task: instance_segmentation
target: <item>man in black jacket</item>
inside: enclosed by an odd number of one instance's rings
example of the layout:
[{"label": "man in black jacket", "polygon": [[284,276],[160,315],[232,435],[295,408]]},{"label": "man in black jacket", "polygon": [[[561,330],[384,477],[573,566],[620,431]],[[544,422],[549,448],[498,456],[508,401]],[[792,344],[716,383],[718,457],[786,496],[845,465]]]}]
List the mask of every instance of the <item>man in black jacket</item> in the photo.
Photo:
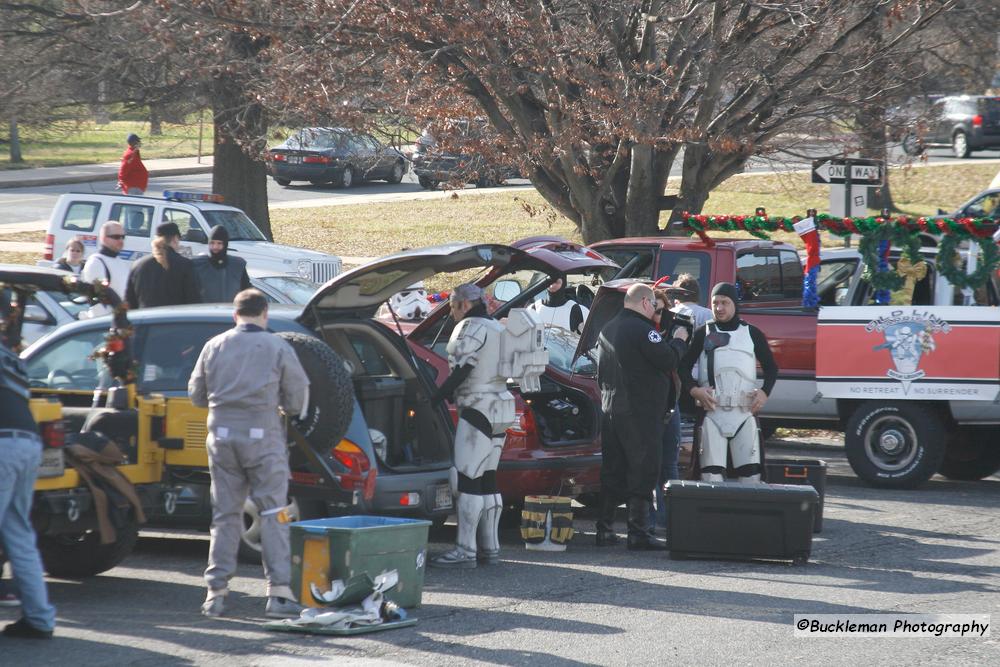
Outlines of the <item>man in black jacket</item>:
[{"label": "man in black jacket", "polygon": [[634,284],[626,293],[624,310],[605,326],[599,337],[598,381],[601,389],[602,421],[601,515],[597,525],[597,546],[616,544],[618,540],[612,528],[615,510],[623,500],[628,503],[628,548],[635,550],[664,549],[663,545],[651,538],[648,527],[652,495],[660,469],[662,432],[677,398],[673,376],[686,349],[687,332],[682,326],[667,334],[671,339],[666,341],[653,324],[657,304],[652,288],[643,284]]},{"label": "man in black jacket", "polygon": [[180,230],[174,222],[161,223],[156,229],[156,237],[152,242],[152,254],[136,261],[129,275],[126,291],[126,300],[130,309],[198,303],[202,302],[198,278],[191,260],[179,254],[177,250],[180,246]]},{"label": "man in black jacket", "polygon": [[238,293],[251,287],[244,258],[228,255],[229,234],[225,227],[219,225],[212,228],[209,237],[209,254],[196,256],[193,261],[200,283],[202,303],[231,303]]}]

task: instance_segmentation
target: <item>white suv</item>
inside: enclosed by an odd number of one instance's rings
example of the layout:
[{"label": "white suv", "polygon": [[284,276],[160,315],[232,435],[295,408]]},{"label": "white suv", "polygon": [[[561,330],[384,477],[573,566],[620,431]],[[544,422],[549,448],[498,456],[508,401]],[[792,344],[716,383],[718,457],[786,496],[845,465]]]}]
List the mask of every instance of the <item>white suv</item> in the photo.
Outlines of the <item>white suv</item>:
[{"label": "white suv", "polygon": [[122,257],[131,261],[150,253],[150,236],[158,225],[164,222],[175,222],[182,233],[182,253],[191,256],[208,252],[208,235],[212,227],[222,224],[230,234],[229,251],[246,260],[248,268],[301,277],[322,284],[340,273],[342,265],[339,257],[311,250],[269,242],[242,210],[219,203],[219,196],[167,191],[162,198],[128,195],[77,193],[64,194],[59,198],[49,220],[44,258],[39,264],[50,266],[69,240],[77,238],[83,242],[87,257],[98,249],[98,232],[103,221],[114,220],[120,222],[124,228],[126,236]]}]

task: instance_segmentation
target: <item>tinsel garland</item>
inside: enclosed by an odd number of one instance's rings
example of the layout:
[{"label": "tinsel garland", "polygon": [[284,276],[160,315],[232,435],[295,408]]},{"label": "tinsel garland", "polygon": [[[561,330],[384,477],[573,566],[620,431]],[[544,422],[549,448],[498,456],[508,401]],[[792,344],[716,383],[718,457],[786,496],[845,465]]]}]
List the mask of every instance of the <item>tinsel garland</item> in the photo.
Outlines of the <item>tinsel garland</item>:
[{"label": "tinsel garland", "polygon": [[[920,261],[918,232],[940,237],[937,270],[956,286],[974,288],[982,286],[1000,266],[1000,251],[991,237],[998,223],[990,218],[937,218],[898,216],[841,217],[821,214],[814,217],[816,228],[843,238],[854,233],[861,237],[861,253],[866,266],[865,275],[875,289],[896,289],[904,283],[903,277],[880,267],[879,241],[884,240],[901,247],[914,264]],[[762,214],[748,215],[719,215],[689,214],[685,212],[680,215],[687,232],[708,240],[707,231],[733,232],[744,231],[758,238],[769,239],[769,234],[776,231],[795,232],[794,224],[802,220],[800,216],[787,217]],[[955,262],[958,244],[966,240],[977,243],[983,251],[982,264],[971,274],[965,274]]]}]

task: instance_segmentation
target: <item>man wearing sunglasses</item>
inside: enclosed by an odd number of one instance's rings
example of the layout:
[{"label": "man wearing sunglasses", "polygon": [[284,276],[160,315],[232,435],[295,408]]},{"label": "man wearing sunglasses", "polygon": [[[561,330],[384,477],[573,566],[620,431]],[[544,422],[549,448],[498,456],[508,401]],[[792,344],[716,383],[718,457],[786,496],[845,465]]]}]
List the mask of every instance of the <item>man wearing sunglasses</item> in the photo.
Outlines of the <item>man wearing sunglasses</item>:
[{"label": "man wearing sunglasses", "polygon": [[[111,220],[102,224],[99,233],[99,250],[88,258],[81,273],[81,277],[84,281],[92,283],[105,280],[121,299],[124,299],[131,263],[119,256],[124,246],[125,235],[123,226],[119,222]],[[89,318],[111,313],[109,307],[99,304],[91,307],[88,314]]]},{"label": "man wearing sunglasses", "polygon": [[596,537],[598,546],[617,545],[618,539],[613,529],[614,515],[619,503],[628,502],[628,549],[633,550],[663,550],[666,546],[651,537],[648,527],[653,492],[661,468],[662,440],[665,422],[677,400],[676,389],[672,377],[686,351],[687,331],[682,326],[661,336],[653,322],[658,306],[653,290],[646,284],[634,284],[627,290],[623,311],[606,324],[599,337],[598,381],[602,398],[602,427],[601,505]]}]

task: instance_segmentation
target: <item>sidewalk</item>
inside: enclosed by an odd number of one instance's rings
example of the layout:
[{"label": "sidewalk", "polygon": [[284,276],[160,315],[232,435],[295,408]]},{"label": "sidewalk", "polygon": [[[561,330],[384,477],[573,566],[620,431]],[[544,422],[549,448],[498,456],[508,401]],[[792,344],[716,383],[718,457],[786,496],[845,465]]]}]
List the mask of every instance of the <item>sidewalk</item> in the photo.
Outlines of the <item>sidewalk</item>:
[{"label": "sidewalk", "polygon": [[[117,181],[119,162],[107,163],[25,169],[0,170],[0,189],[5,189],[103,181]],[[151,178],[167,176],[207,173],[212,172],[213,156],[202,156],[200,163],[196,157],[143,160]]]}]

